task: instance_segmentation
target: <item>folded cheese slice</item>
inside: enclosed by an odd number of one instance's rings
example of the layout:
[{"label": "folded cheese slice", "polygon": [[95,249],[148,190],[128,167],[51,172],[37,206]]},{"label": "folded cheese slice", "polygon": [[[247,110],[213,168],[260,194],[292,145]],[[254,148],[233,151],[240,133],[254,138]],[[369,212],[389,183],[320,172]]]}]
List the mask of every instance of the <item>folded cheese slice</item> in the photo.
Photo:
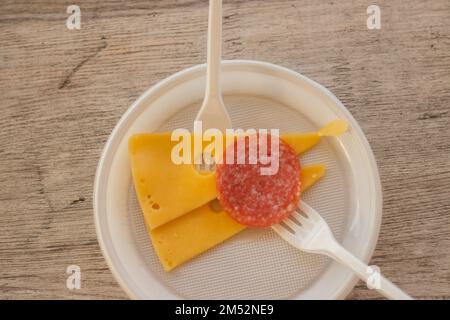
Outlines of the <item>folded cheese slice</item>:
[{"label": "folded cheese slice", "polygon": [[[147,225],[155,251],[158,256],[161,263],[166,271],[169,271],[176,267],[224,241],[247,227],[236,222],[224,211],[216,211],[213,207],[213,203],[209,203],[153,230]],[[302,191],[305,191],[321,178],[325,173],[325,167],[322,165],[303,166],[301,173],[301,179]]]},{"label": "folded cheese slice", "polygon": [[[179,143],[171,140],[171,133],[158,133],[156,134],[137,134],[132,136],[129,141],[129,151],[132,174],[135,188],[140,206],[143,212],[146,224],[151,229],[159,227],[203,205],[216,198],[216,187],[214,174],[200,174],[192,164],[176,164],[171,160],[172,149]],[[293,133],[280,136],[299,154],[313,147],[320,139],[319,133]]]}]

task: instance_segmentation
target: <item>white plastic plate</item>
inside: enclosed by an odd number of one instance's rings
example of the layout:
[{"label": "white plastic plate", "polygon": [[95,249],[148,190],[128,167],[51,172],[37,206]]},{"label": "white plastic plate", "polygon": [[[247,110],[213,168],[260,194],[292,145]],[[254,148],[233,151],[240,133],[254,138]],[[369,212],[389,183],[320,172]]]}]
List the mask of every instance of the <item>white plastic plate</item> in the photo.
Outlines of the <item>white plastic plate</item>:
[{"label": "white plastic plate", "polygon": [[[184,298],[215,299],[342,299],[351,291],[357,280],[350,271],[325,257],[300,252],[283,241],[271,230],[247,230],[169,273],[163,271],[152,249],[133,190],[127,150],[128,138],[134,133],[166,131],[180,127],[190,128],[203,97],[205,85],[205,65],[199,65],[180,72],[162,81],[144,93],[123,116],[113,131],[105,147],[98,166],[94,190],[94,211],[97,234],[104,257],[116,279],[131,298],[144,299],[171,299]],[[235,128],[277,128],[284,132],[316,130],[333,119],[346,119],[350,125],[350,130],[339,138],[325,138],[316,147],[300,158],[302,163],[324,163],[327,167],[326,177],[303,195],[303,199],[317,210],[326,219],[337,239],[356,256],[367,262],[375,247],[381,222],[382,208],[381,188],[376,163],[369,145],[356,121],[338,99],[321,85],[297,73],[282,67],[263,62],[238,60],[223,62],[222,89]]]}]

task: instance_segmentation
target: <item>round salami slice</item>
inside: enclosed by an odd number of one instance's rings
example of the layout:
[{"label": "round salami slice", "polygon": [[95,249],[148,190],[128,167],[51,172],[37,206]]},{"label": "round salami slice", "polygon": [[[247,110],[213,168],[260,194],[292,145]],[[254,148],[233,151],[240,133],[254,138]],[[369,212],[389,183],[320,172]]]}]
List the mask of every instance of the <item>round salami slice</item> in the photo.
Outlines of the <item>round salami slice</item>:
[{"label": "round salami slice", "polygon": [[[293,149],[276,136],[278,148],[273,144],[270,135],[265,135],[267,143],[265,150],[266,157],[262,156],[257,151],[257,158],[252,157],[251,151],[260,150],[262,139],[257,135],[256,144],[249,143],[250,136],[239,137],[225,151],[223,164],[218,164],[216,168],[216,183],[219,200],[224,210],[237,222],[252,227],[268,227],[283,220],[295,209],[300,197],[300,163]],[[268,158],[272,161],[278,161],[278,166],[269,164]],[[267,174],[268,167],[278,168]],[[245,143],[245,148],[239,148],[238,143]],[[265,167],[266,173],[263,174]]]}]

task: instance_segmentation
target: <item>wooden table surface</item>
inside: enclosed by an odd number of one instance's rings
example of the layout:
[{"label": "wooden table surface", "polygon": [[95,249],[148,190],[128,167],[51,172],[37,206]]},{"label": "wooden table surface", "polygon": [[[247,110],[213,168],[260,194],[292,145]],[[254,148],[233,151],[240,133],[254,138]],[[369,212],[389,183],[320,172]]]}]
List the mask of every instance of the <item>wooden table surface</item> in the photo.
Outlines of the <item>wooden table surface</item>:
[{"label": "wooden table surface", "polygon": [[[131,103],[149,87],[173,73],[206,60],[207,0],[75,1],[25,1],[1,0],[0,5],[0,184],[0,298],[5,299],[86,299],[127,298],[111,274],[99,249],[93,222],[92,196],[94,176],[101,151],[115,124]],[[450,299],[450,2],[446,0],[376,1],[381,9],[381,30],[368,30],[366,25],[368,1],[258,0],[224,0],[224,58],[264,60],[293,69],[328,87],[347,107],[362,127],[372,147],[378,163],[384,192],[383,220],[379,240],[371,263],[379,266],[385,275],[416,298]],[[66,289],[66,266],[78,264],[82,271],[81,290]],[[81,30],[66,29],[67,7],[72,3],[81,7]],[[348,298],[381,298],[360,282]]]}]

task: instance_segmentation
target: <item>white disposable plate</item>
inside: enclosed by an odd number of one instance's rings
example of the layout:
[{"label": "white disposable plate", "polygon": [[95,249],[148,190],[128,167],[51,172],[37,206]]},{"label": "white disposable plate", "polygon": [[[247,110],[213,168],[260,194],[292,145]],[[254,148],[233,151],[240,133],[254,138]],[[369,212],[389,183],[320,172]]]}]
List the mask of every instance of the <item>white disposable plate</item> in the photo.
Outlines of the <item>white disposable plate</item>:
[{"label": "white disposable plate", "polygon": [[[205,65],[199,65],[180,72],[162,81],[144,93],[123,116],[111,134],[99,162],[94,189],[94,210],[96,229],[101,249],[114,276],[130,297],[141,299],[165,299],[188,298],[211,299],[333,299],[346,297],[358,279],[350,271],[325,257],[298,251],[279,238],[271,229],[264,230],[248,229],[222,244],[169,273],[162,270],[145,229],[132,184],[127,151],[128,138],[134,133],[166,131],[176,128],[190,128],[203,97],[205,86]],[[303,199],[319,211],[330,225],[337,239],[349,250],[364,261],[369,261],[377,240],[381,220],[382,204],[381,188],[376,163],[369,145],[356,121],[337,98],[321,85],[291,70],[264,62],[238,60],[223,62],[222,89],[235,128],[277,128],[284,132],[316,130],[331,120],[338,118],[347,120],[351,129],[339,138],[326,138],[301,158],[302,163],[324,163],[327,167],[326,177],[303,195]]]}]

